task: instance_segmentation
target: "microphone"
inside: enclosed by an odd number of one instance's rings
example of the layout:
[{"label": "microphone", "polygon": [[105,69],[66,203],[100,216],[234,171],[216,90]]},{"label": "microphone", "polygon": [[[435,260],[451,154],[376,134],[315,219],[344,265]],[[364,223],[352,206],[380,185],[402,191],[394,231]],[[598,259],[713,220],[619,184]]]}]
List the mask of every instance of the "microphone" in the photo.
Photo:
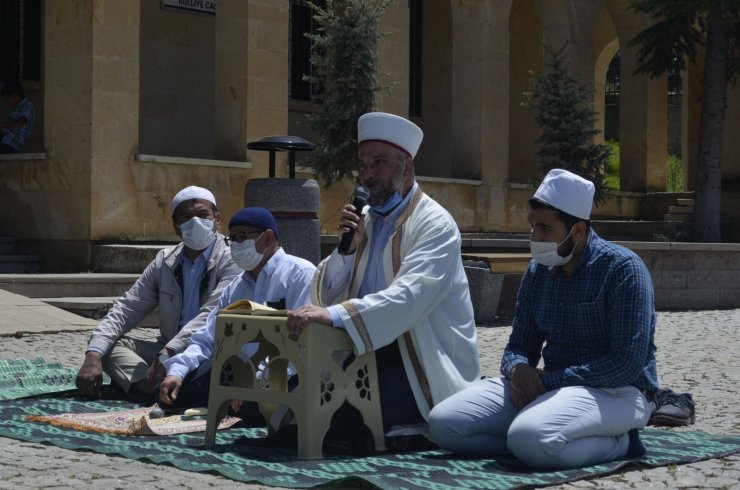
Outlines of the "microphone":
[{"label": "microphone", "polygon": [[[367,203],[367,200],[369,196],[369,190],[363,186],[359,186],[355,191],[352,204],[355,208],[356,214],[361,217],[362,210]],[[350,228],[342,237],[341,241],[338,248],[338,252],[343,255],[347,255],[356,229]]]}]

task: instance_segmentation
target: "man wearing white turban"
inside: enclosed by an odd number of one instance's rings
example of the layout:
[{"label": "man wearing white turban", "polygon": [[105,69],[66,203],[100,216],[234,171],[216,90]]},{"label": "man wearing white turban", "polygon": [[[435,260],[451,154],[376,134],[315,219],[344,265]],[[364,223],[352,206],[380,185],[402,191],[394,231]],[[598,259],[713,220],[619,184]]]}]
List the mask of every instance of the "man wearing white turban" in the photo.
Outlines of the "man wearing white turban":
[{"label": "man wearing white turban", "polygon": [[337,249],[319,265],[312,289],[312,304],[288,313],[288,328],[296,335],[313,321],[345,329],[353,341],[356,355],[374,351],[378,365],[381,412],[385,427],[425,422],[432,407],[447,397],[466,387],[479,378],[479,363],[473,310],[461,257],[461,237],[456,224],[448,212],[423,192],[415,181],[414,158],[424,136],[418,126],[399,116],[376,112],[363,115],[358,122],[359,182],[369,190],[368,206],[358,210],[351,204],[345,205],[339,225],[340,233],[354,232],[348,254],[342,255]]},{"label": "man wearing white turban", "polygon": [[[182,243],[160,251],[131,288],[114,305],[90,336],[83,363],[77,375],[76,384],[84,395],[97,396],[101,393],[103,371],[127,394],[153,398],[157,394],[156,387],[165,374],[163,362],[186,348],[192,334],[203,326],[211,310],[216,306],[223,290],[241,271],[231,258],[229,249],[218,230],[220,217],[213,194],[206,189],[190,185],[177,193],[172,202],[172,220],[176,234],[182,238]],[[156,342],[125,336],[158,307],[160,336]]]}]

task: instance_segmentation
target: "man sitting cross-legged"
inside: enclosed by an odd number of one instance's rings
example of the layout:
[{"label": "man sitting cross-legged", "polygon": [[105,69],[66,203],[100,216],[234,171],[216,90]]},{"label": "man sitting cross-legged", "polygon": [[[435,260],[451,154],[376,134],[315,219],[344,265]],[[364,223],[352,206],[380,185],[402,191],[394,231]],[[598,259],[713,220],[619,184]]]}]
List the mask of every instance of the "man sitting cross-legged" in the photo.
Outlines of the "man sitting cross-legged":
[{"label": "man sitting cross-legged", "polygon": [[[181,244],[160,251],[129,291],[119,298],[97,328],[91,334],[84,360],[76,379],[76,385],[84,395],[100,396],[104,370],[126,394],[135,398],[154,398],[156,387],[164,376],[163,361],[184,349],[192,333],[203,326],[209,313],[215,306],[223,290],[240,271],[233,262],[229,249],[218,230],[220,217],[213,194],[206,189],[191,185],[177,193],[172,200],[172,219],[175,232],[183,239]],[[125,335],[140,324],[146,316],[158,308],[159,312],[159,338],[155,341],[147,341]]]}]

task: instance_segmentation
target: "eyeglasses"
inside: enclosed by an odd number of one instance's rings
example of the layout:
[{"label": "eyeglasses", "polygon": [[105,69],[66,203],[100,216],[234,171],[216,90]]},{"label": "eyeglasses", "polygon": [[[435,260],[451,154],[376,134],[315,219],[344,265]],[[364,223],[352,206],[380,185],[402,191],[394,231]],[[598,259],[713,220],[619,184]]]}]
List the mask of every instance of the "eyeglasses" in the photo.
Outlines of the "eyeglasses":
[{"label": "eyeglasses", "polygon": [[224,237],[224,241],[228,247],[232,242],[238,243],[242,243],[250,238],[257,239],[262,235],[263,231],[255,231],[251,232],[241,232]]}]

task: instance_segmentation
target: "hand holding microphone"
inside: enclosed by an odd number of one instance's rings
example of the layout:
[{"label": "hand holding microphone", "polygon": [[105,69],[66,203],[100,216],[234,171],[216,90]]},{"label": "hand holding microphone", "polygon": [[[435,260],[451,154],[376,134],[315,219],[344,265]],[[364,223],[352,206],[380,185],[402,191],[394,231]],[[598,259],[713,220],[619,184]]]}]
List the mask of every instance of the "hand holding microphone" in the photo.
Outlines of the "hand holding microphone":
[{"label": "hand holding microphone", "polygon": [[[367,200],[369,196],[369,192],[367,188],[363,186],[359,186],[355,191],[352,205],[355,209],[354,214],[361,218],[362,210],[367,203]],[[343,234],[338,248],[338,252],[343,255],[346,255],[350,253],[350,249],[355,234],[357,223],[355,223],[355,228],[351,227]]]}]

